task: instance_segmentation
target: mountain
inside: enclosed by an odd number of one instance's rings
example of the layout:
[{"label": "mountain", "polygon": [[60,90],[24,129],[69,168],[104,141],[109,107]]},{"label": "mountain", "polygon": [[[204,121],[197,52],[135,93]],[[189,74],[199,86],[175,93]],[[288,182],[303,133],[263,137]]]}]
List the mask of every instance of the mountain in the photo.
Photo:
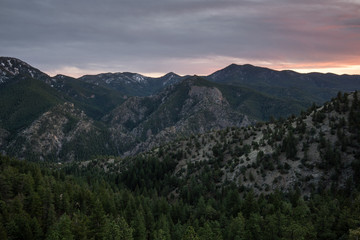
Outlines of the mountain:
[{"label": "mountain", "polygon": [[0,109],[1,107],[0,116],[0,128],[3,128],[13,133],[25,127],[37,118],[42,113],[59,103],[63,102],[62,95],[58,93],[55,89],[40,80],[32,78],[26,75],[18,75],[7,78],[7,81],[0,85]]},{"label": "mountain", "polygon": [[[118,90],[62,75],[50,77],[17,60],[2,57],[0,95],[0,239],[202,239],[264,239],[358,239],[360,235],[360,99],[359,92],[339,93],[321,106],[312,105],[308,110],[297,113],[310,103],[299,99],[322,98],[314,95],[325,84],[321,74],[318,87],[299,86],[296,92],[290,83],[266,84],[266,77],[258,83],[219,83],[195,76],[171,83],[171,74],[165,78],[169,85],[148,96],[125,96]],[[343,87],[330,79],[323,93],[330,91],[327,86]],[[343,85],[352,89],[357,84],[355,80]],[[23,160],[17,160],[4,155],[17,156]],[[132,155],[123,158],[118,155]],[[282,118],[292,113],[287,119]]]},{"label": "mountain", "polygon": [[[61,75],[50,77],[44,73],[17,59],[13,58],[2,57],[0,63],[3,82],[0,85],[0,150],[5,153],[22,157],[28,157],[33,156],[52,159],[62,158],[67,160],[90,157],[90,154],[111,153],[110,146],[105,140],[106,130],[99,122],[93,122],[108,113],[125,99],[115,91],[104,88]],[[85,131],[75,128],[74,132],[69,130],[68,122],[76,125],[83,117],[98,127],[91,127],[91,131]],[[67,108],[60,114],[59,108]],[[83,114],[72,115],[73,111]],[[85,138],[79,143],[81,137]],[[70,156],[73,152],[74,156]],[[96,146],[91,145],[96,143]]]},{"label": "mountain", "polygon": [[[20,79],[25,82],[29,81],[31,82],[35,81],[42,85],[35,89],[40,90],[45,87],[51,96],[55,96],[62,99],[62,101],[67,101],[74,102],[76,106],[82,109],[92,117],[96,119],[100,118],[111,110],[123,101],[123,96],[116,91],[91,84],[63,75],[58,75],[54,77],[51,77],[26,63],[16,58],[4,57],[0,57],[0,76],[2,74],[0,87],[3,91],[10,92],[6,88],[10,86],[17,88]],[[38,82],[42,82],[48,85],[46,88],[42,83]],[[49,87],[54,89],[50,91]],[[10,83],[7,85],[3,83]],[[43,102],[46,104],[47,100]],[[57,93],[54,92],[56,89]]]},{"label": "mountain", "polygon": [[16,155],[23,158],[38,160],[56,160],[61,159],[69,161],[85,159],[97,154],[110,154],[114,153],[110,144],[105,140],[109,137],[105,127],[95,122],[82,111],[76,108],[73,103],[65,102],[65,103],[57,105],[44,113],[27,127],[18,133],[14,139],[10,141],[7,148],[7,152],[11,155]]},{"label": "mountain", "polygon": [[191,77],[178,84],[173,85],[157,95],[146,97],[129,98],[126,102],[118,107],[108,116],[104,118],[110,126],[114,141],[118,142],[118,146],[122,141],[131,147],[123,149],[130,152],[130,154],[148,149],[162,142],[181,136],[208,131],[212,129],[218,129],[229,126],[238,126],[250,124],[250,122],[245,115],[231,108],[219,89],[204,85],[208,82],[198,77]]},{"label": "mountain", "polygon": [[360,89],[360,75],[338,75],[329,73],[325,74],[319,73],[311,73],[303,74],[288,70],[282,71],[276,71],[268,68],[258,67],[249,64],[243,65],[232,64],[227,67],[215,72],[205,78],[220,83],[244,86],[260,91],[273,96],[290,99],[302,102],[310,106],[314,102],[318,104],[321,104],[327,101],[339,91],[344,91],[346,92]]},{"label": "mountain", "polygon": [[12,78],[20,75],[24,76],[28,76],[36,79],[43,80],[48,78],[49,76],[39,70],[20,60],[15,58],[5,57],[0,57],[0,84],[7,82],[8,80]]},{"label": "mountain", "polygon": [[62,75],[57,75],[50,79],[50,85],[56,89],[63,94],[63,98],[67,101],[73,102],[75,106],[85,111],[87,115],[88,115],[94,119],[98,120],[124,101],[126,98],[117,91],[99,86],[66,76]]},{"label": "mountain", "polygon": [[103,119],[111,129],[113,139],[119,147],[119,154],[131,155],[149,149],[162,143],[167,142],[176,138],[235,126],[239,127],[248,125],[253,123],[257,120],[264,120],[270,118],[270,116],[282,116],[293,113],[299,113],[304,106],[297,102],[290,102],[268,96],[258,92],[246,88],[223,85],[211,82],[200,77],[194,76],[186,79],[177,84],[172,85],[156,95],[148,97],[142,97],[130,98],[106,116]]},{"label": "mountain", "polygon": [[[261,239],[265,240],[280,239],[357,239],[360,235],[359,219],[360,211],[360,159],[360,105],[358,92],[339,95],[319,108],[313,107],[298,117],[291,117],[286,120],[257,124],[249,127],[233,128],[193,136],[172,142],[146,153],[123,159],[116,157],[98,156],[92,160],[80,162],[57,163],[21,161],[0,155],[0,233],[1,239],[57,239],[61,237],[65,239],[194,239]],[[58,109],[61,114],[68,113],[81,118],[82,125],[90,122],[77,111],[72,112],[73,106],[67,103]],[[37,131],[41,124],[28,130]],[[54,124],[59,116],[53,115]]]},{"label": "mountain", "polygon": [[[232,65],[206,78],[198,77],[183,77],[170,73],[160,78],[150,78],[134,73],[112,73],[81,77],[77,79],[62,75],[51,77],[37,69],[17,59],[1,57],[0,61],[2,81],[0,88],[1,111],[0,116],[0,150],[5,153],[23,157],[30,155],[35,159],[49,159],[63,161],[78,159],[85,159],[91,156],[100,154],[131,155],[147,150],[173,140],[195,134],[202,134],[214,130],[251,125],[256,122],[298,114],[309,106],[313,99],[321,100],[321,90],[327,94],[341,86],[335,78],[328,80],[331,88],[321,88],[326,82],[320,73],[319,81],[313,77],[306,80],[310,84],[296,83],[297,78],[305,75],[287,71],[280,72],[246,65],[242,66]],[[77,123],[85,121],[90,130],[79,130],[69,131],[66,122]],[[348,80],[344,87],[356,88],[357,76],[338,76]],[[288,82],[284,80],[285,76],[295,75]],[[236,76],[245,76],[241,82]],[[76,141],[82,140],[82,145],[78,146]],[[54,121],[61,118],[63,123]],[[82,114],[73,115],[74,111]]]},{"label": "mountain", "polygon": [[165,87],[173,84],[178,82],[183,78],[176,74],[171,72],[161,77],[157,78],[153,78],[144,76],[136,73],[125,72],[123,73],[107,73],[95,75],[86,75],[79,78],[79,80],[101,86],[111,89],[119,91],[121,94],[129,96],[148,96],[156,93]]},{"label": "mountain", "polygon": [[[268,194],[273,192],[277,189],[285,192],[298,191],[303,195],[309,196],[315,192],[327,190],[346,189],[350,192],[360,184],[360,101],[358,92],[341,94],[319,107],[312,107],[298,117],[290,117],[285,120],[257,124],[246,127],[234,127],[197,135],[167,143],[146,153],[133,157],[109,162],[105,159],[101,160],[97,159],[89,163],[92,167],[96,166],[100,169],[107,169],[107,174],[124,174],[124,180],[131,188],[135,186],[140,188],[156,180],[147,178],[146,169],[141,170],[140,162],[143,166],[164,162],[170,164],[163,174],[174,178],[181,182],[181,186],[166,189],[168,194],[175,193],[181,196],[187,190],[182,187],[189,186],[196,179],[197,183],[206,186],[196,196],[205,196],[219,187],[224,187],[234,184],[243,191],[250,188],[257,194]],[[134,170],[144,171],[144,175],[135,183],[131,176]]]}]

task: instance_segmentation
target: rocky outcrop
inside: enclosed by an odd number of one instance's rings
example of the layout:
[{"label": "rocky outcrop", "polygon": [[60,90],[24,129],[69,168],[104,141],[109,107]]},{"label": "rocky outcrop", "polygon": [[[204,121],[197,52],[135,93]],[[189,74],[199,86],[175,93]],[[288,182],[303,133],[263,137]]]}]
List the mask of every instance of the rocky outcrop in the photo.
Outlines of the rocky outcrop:
[{"label": "rocky outcrop", "polygon": [[194,77],[184,81],[178,85],[170,87],[165,91],[158,95],[144,98],[131,98],[104,118],[110,122],[112,137],[116,144],[124,146],[121,150],[123,155],[132,155],[142,151],[148,150],[154,147],[175,139],[179,137],[202,133],[212,130],[222,129],[227,127],[238,126],[236,127],[246,126],[251,123],[247,116],[232,108],[220,90],[216,87],[203,85],[199,77]]},{"label": "rocky outcrop", "polygon": [[[83,111],[81,111],[75,108],[73,103],[66,102],[66,103],[56,106],[43,114],[28,127],[20,133],[18,135],[16,139],[9,145],[13,147],[16,146],[19,150],[17,154],[21,156],[29,153],[37,155],[42,159],[50,155],[56,158],[58,157],[65,144],[72,142],[75,138],[81,134],[86,134],[94,129],[93,121],[88,118]],[[71,157],[71,152],[67,154]]]}]

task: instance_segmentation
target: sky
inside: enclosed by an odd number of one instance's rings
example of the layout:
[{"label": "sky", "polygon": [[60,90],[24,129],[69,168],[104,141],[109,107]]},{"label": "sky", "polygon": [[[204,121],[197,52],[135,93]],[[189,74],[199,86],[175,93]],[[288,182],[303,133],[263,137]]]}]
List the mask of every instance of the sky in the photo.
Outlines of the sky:
[{"label": "sky", "polygon": [[171,71],[183,75],[208,75],[233,63],[240,64],[250,64],[280,70],[289,69],[301,72],[332,72],[340,74],[360,74],[360,0],[179,0],[0,0],[0,56],[16,57],[51,75],[62,74],[77,77],[87,74],[93,74],[105,72],[135,72],[150,76],[159,76]]}]

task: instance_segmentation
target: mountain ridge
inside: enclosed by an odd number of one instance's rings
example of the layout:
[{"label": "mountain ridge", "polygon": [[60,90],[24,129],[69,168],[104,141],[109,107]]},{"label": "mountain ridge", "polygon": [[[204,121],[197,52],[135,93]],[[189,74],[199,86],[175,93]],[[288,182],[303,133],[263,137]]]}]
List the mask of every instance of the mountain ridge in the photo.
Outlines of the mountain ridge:
[{"label": "mountain ridge", "polygon": [[[359,182],[360,164],[359,158],[360,154],[360,104],[358,92],[339,94],[330,101],[319,107],[313,106],[299,116],[277,121],[261,123],[241,128],[233,127],[185,137],[154,148],[150,151],[128,158],[109,161],[106,157],[89,161],[92,168],[96,167],[103,172],[105,168],[107,174],[127,174],[127,169],[132,169],[139,161],[145,164],[149,161],[172,161],[173,167],[166,174],[179,180],[184,184],[189,184],[196,179],[201,184],[209,186],[209,193],[217,186],[224,187],[234,184],[243,191],[250,189],[258,195],[271,193],[277,189],[283,192],[298,191],[302,194],[308,196],[318,191],[342,189],[355,189]],[[169,193],[182,194],[183,189],[168,189]],[[205,191],[200,195],[206,195]],[[80,168],[85,167],[78,164]],[[209,179],[210,174],[213,178]]]},{"label": "mountain ridge", "polygon": [[[213,81],[209,81],[209,77],[204,78],[199,76],[183,77],[171,72],[159,78],[149,78],[136,73],[109,73],[87,76],[77,79],[63,75],[57,75],[52,78],[18,59],[1,58],[0,64],[2,73],[8,80],[0,86],[2,93],[2,108],[10,111],[4,111],[0,119],[1,137],[1,150],[6,152],[9,143],[21,136],[23,130],[29,128],[34,121],[39,121],[44,113],[53,111],[54,107],[68,102],[74,104],[74,108],[85,113],[87,118],[100,127],[96,128],[102,142],[97,143],[104,149],[96,148],[99,154],[105,152],[121,155],[132,155],[152,148],[177,138],[235,126],[239,127],[274,118],[285,117],[292,114],[298,114],[314,102],[321,102],[336,89],[322,89],[321,85],[337,82],[333,79],[325,80],[323,74],[315,74],[316,78],[307,79],[307,75],[286,71],[286,74],[300,76],[318,87],[314,89],[306,87],[296,89],[290,84],[283,86],[279,84],[288,80],[280,78],[279,71],[275,71],[250,65],[240,65],[233,64],[224,69],[220,70]],[[57,149],[55,155],[50,154],[52,159],[67,160],[61,149]],[[352,86],[355,90],[357,86],[357,76],[351,76],[346,87]],[[48,125],[46,131],[60,133],[57,139],[64,134]],[[115,89],[124,83],[124,79],[130,82],[128,88]],[[276,80],[272,87],[268,83],[272,78]],[[74,151],[84,157],[89,156],[80,151]],[[222,83],[218,78],[225,74],[222,79],[226,83]],[[78,135],[81,138],[86,138],[86,133]],[[16,141],[16,145],[26,144],[21,141]],[[241,81],[249,81],[255,84],[245,84]],[[32,102],[40,102],[43,104],[24,104]],[[19,108],[15,108],[17,103],[22,103]],[[113,86],[107,84],[120,83]],[[308,89],[315,90],[308,93]],[[291,81],[297,80],[296,76]],[[34,135],[40,135],[32,131]],[[354,78],[355,83],[351,85]]]}]

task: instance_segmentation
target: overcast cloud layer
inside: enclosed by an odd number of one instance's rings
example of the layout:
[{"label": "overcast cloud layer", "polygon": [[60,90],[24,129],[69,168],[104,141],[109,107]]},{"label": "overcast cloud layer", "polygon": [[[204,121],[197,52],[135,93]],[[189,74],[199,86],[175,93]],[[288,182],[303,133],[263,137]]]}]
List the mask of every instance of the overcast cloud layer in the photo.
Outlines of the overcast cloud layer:
[{"label": "overcast cloud layer", "polygon": [[87,73],[132,71],[150,75],[154,75],[173,71],[179,74],[209,74],[232,63],[242,64],[247,63],[278,69],[294,69],[300,71],[330,71],[340,73],[360,73],[360,0],[354,0],[251,0],[247,1],[213,0],[82,0],[0,0],[0,55],[17,57],[52,75],[59,73],[77,76]]}]

